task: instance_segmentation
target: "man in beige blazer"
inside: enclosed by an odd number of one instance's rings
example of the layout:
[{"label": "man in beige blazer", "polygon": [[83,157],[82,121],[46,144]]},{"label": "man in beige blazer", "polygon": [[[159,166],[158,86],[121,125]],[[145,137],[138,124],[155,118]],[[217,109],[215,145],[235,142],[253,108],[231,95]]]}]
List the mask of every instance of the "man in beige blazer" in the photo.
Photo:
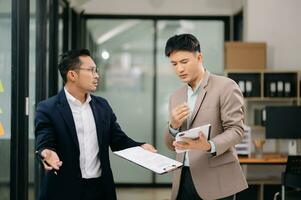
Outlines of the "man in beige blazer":
[{"label": "man in beige blazer", "polygon": [[[204,199],[208,200],[219,199],[235,199],[235,194],[247,188],[247,184],[238,160],[234,145],[240,143],[244,135],[243,123],[244,113],[243,97],[239,88],[236,83],[229,78],[212,74],[203,67],[199,41],[191,34],[174,35],[166,42],[165,53],[170,60],[174,70],[183,83],[188,84],[176,91],[170,96],[169,109],[170,117],[168,130],[165,134],[165,140],[168,147],[172,150],[178,149],[183,150],[190,150],[185,153],[178,153],[176,157],[178,161],[183,162],[185,167],[175,172],[172,189],[172,200],[193,200]],[[211,124],[211,131],[208,139],[201,133],[197,140],[187,139],[181,143],[175,141],[175,135],[179,132],[206,124]]]}]

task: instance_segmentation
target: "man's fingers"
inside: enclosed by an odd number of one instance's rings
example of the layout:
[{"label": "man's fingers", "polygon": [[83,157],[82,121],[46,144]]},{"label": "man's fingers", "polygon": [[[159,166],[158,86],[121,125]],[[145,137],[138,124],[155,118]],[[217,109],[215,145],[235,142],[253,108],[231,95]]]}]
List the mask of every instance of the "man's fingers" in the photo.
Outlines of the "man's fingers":
[{"label": "man's fingers", "polygon": [[189,114],[189,112],[184,112],[178,115],[174,116],[174,120],[178,122],[181,122],[185,120],[185,118],[186,120]]},{"label": "man's fingers", "polygon": [[43,162],[45,164],[49,167],[51,167],[51,169],[59,170],[59,169],[62,165],[63,164],[62,161],[53,160],[49,159],[44,159]]},{"label": "man's fingers", "polygon": [[142,147],[144,149],[152,152],[155,153],[157,152],[157,149],[151,145],[149,144],[143,144]]},{"label": "man's fingers", "polygon": [[202,131],[201,133],[200,131],[199,135],[199,139],[202,140],[207,140],[207,139]]},{"label": "man's fingers", "polygon": [[181,121],[183,121],[188,118],[189,114],[189,112],[184,112],[186,113],[183,113],[178,116],[178,120]]},{"label": "man's fingers", "polygon": [[194,141],[190,138],[185,137],[181,137],[183,142],[184,142],[188,144],[192,143]]},{"label": "man's fingers", "polygon": [[175,108],[174,107],[173,114],[174,115],[176,116],[184,112],[189,112],[189,107],[186,105],[183,105],[179,106]]},{"label": "man's fingers", "polygon": [[42,161],[43,165],[45,170],[50,171],[53,169],[52,167],[45,163],[45,161]]},{"label": "man's fingers", "polygon": [[183,150],[187,149],[188,143],[187,143],[183,141],[174,141],[173,144],[174,147],[178,149]]},{"label": "man's fingers", "polygon": [[184,112],[189,112],[189,107],[187,106],[183,107],[177,108],[174,110],[174,114],[177,115],[178,115]]},{"label": "man's fingers", "polygon": [[59,166],[62,166],[63,162],[61,160],[59,163]]}]

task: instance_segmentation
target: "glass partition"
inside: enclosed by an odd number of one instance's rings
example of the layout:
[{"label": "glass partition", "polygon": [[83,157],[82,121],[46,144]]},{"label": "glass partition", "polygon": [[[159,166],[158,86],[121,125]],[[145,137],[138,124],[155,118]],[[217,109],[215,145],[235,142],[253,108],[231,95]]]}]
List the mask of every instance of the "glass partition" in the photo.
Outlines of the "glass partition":
[{"label": "glass partition", "polygon": [[36,0],[30,0],[30,16],[29,27],[30,25],[29,32],[29,119],[29,123],[28,127],[29,129],[28,136],[29,134],[28,155],[28,161],[29,165],[28,170],[28,178],[29,176],[28,185],[28,200],[34,200],[35,195],[34,186],[35,185],[34,180],[35,173],[34,168],[35,164],[34,145],[34,124],[35,102],[35,88],[36,82],[35,84],[36,68],[36,55],[35,57],[36,51]]},{"label": "glass partition", "polygon": [[[88,29],[95,43],[94,58],[100,70],[100,86],[98,90],[95,94],[103,97],[107,99],[112,107],[122,128],[129,136],[137,141],[144,141],[152,144],[152,131],[153,105],[152,101],[153,91],[153,42],[153,22],[149,20],[89,20],[87,23]],[[151,183],[152,179],[152,173],[142,168],[111,154],[111,161],[114,177],[116,183]]]},{"label": "glass partition", "polygon": [[11,132],[10,134],[11,126],[10,120],[11,114],[11,109],[10,105],[11,99],[11,31],[12,27],[11,16],[11,0],[5,1],[0,1],[0,25],[1,29],[0,34],[0,93],[0,159],[0,200],[10,200],[10,150]]},{"label": "glass partition", "polygon": [[[87,22],[87,47],[93,51],[93,55],[101,70],[101,84],[96,94],[107,98],[115,111],[120,123],[127,134],[137,140],[155,143],[160,153],[175,159],[175,154],[169,150],[165,145],[163,135],[167,127],[168,115],[168,103],[170,94],[176,89],[183,85],[173,72],[168,59],[164,54],[165,44],[168,38],[176,34],[185,33],[192,33],[199,39],[203,53],[204,65],[209,71],[218,74],[223,74],[225,25],[223,20],[167,20],[125,19],[89,19]],[[171,182],[172,173],[165,175],[155,176],[155,182],[153,180],[150,172],[133,164],[111,155],[111,161],[116,183],[169,183]],[[154,128],[153,118],[155,114],[156,125]],[[156,102],[154,102],[154,95],[156,95]],[[155,62],[158,66],[153,66]],[[156,141],[151,140],[156,137]],[[156,44],[155,48],[152,44]]]}]

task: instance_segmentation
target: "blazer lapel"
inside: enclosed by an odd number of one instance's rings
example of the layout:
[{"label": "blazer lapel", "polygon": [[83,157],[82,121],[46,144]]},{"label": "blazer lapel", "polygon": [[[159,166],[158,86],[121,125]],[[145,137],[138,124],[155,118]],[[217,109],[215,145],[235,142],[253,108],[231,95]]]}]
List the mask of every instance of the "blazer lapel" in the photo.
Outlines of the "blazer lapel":
[{"label": "blazer lapel", "polygon": [[197,98],[196,102],[192,115],[190,119],[191,119],[189,124],[188,125],[189,128],[193,123],[193,121],[194,121],[197,114],[202,104],[207,92],[205,88],[207,86],[210,74],[210,72],[205,69],[204,77],[202,82],[201,83],[200,88],[201,86],[201,90]]},{"label": "blazer lapel", "polygon": [[99,154],[101,153],[102,137],[102,132],[104,129],[103,124],[104,126],[104,113],[102,109],[100,108],[100,104],[97,104],[95,100],[95,97],[91,95],[91,99],[90,104],[92,112],[94,117],[96,128],[97,135],[99,148]]},{"label": "blazer lapel", "polygon": [[69,133],[72,140],[78,149],[79,149],[79,145],[78,141],[77,134],[73,117],[71,109],[67,101],[66,96],[63,88],[58,95],[59,100],[58,109],[60,112],[67,126],[69,131],[67,132]]}]

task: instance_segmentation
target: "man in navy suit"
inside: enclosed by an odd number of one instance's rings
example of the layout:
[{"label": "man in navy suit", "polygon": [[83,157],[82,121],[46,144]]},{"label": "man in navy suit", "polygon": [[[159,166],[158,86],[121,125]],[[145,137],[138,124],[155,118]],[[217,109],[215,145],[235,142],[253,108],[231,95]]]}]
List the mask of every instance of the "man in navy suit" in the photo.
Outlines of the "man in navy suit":
[{"label": "man in navy suit", "polygon": [[68,199],[77,200],[97,200],[104,199],[109,200],[116,199],[116,193],[111,169],[109,159],[109,147],[114,151],[136,146],[141,146],[145,149],[154,152],[157,150],[151,145],[134,141],[123,132],[118,123],[115,115],[109,104],[105,99],[89,94],[97,89],[99,78],[97,68],[87,49],[82,50],[72,50],[67,52],[63,55],[58,67],[65,84],[64,88],[55,96],[43,101],[38,104],[36,112],[35,125],[36,147],[37,153],[40,157],[46,171],[42,184],[39,196],[39,200],[64,200]]}]

